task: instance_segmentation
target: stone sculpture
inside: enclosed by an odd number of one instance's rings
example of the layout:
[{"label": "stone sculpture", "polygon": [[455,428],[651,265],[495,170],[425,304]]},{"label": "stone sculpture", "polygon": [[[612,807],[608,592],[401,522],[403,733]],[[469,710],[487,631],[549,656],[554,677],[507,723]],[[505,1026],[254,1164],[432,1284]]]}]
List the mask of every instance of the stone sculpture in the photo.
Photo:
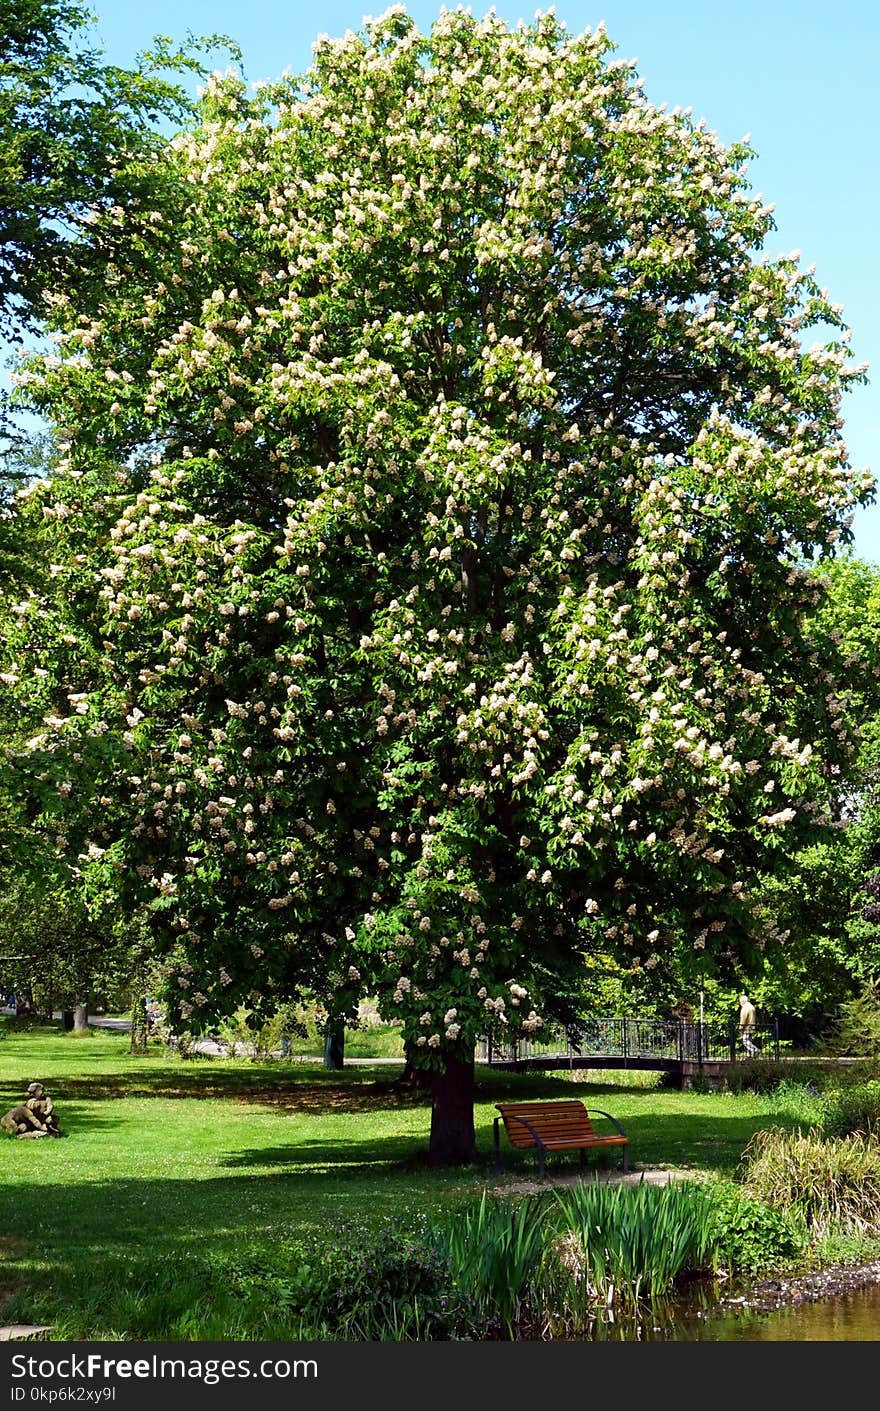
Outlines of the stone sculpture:
[{"label": "stone sculpture", "polygon": [[28,1086],[27,1097],[23,1103],[8,1110],[0,1119],[0,1130],[19,1139],[34,1139],[48,1136],[60,1137],[64,1134],[59,1130],[54,1110],[54,1104],[41,1083],[33,1082]]}]

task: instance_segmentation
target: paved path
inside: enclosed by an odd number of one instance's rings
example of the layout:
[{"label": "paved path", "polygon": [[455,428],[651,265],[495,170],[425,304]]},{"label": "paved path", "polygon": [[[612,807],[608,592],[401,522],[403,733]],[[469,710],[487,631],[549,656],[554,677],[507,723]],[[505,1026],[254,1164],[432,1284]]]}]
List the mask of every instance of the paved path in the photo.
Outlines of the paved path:
[{"label": "paved path", "polygon": [[619,1169],[596,1168],[592,1173],[586,1168],[579,1167],[572,1172],[559,1171],[551,1173],[544,1179],[505,1181],[496,1176],[492,1193],[498,1196],[514,1194],[540,1194],[551,1188],[573,1187],[580,1184],[589,1185],[593,1180],[610,1185],[628,1185],[633,1186],[643,1184],[664,1186],[675,1180],[697,1179],[693,1172],[661,1167],[634,1167],[625,1173]]},{"label": "paved path", "polygon": [[[91,1026],[126,1032],[130,1031],[130,1020],[119,1018],[89,1015],[87,1023]],[[61,1018],[60,1014],[54,1014],[53,1018]]]}]

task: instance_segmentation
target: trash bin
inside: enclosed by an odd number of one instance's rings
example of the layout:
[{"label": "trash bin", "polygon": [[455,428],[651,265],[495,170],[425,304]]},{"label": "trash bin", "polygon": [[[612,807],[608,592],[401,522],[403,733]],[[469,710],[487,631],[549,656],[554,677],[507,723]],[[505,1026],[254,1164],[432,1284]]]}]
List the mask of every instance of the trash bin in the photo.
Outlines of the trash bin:
[{"label": "trash bin", "polygon": [[74,1012],[69,1010],[62,1010],[62,1019],[63,1029],[66,1031],[72,1031],[74,1027]]}]

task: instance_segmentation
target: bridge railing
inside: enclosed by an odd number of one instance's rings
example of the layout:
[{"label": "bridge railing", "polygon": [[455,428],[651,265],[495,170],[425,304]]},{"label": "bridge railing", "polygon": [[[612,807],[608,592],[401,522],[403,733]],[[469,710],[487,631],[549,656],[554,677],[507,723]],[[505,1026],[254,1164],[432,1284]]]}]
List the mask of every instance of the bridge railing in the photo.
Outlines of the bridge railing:
[{"label": "bridge railing", "polygon": [[[623,1060],[672,1060],[696,1062],[717,1060],[742,1061],[752,1056],[743,1044],[735,1023],[727,1029],[683,1021],[614,1017],[601,1017],[580,1022],[576,1031],[568,1031],[561,1027],[549,1028],[532,1038],[489,1035],[480,1040],[476,1049],[476,1061],[484,1063],[559,1058],[561,1067],[570,1059],[589,1057]],[[779,1058],[778,1029],[775,1022],[757,1026],[752,1037],[758,1055]]]}]

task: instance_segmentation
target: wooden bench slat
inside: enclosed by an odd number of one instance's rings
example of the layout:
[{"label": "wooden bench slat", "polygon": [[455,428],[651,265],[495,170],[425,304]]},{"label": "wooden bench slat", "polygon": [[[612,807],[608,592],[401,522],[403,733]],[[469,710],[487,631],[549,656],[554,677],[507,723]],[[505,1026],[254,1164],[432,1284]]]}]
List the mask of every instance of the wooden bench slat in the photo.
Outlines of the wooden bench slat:
[{"label": "wooden bench slat", "polygon": [[599,1134],[595,1131],[588,1111],[581,1100],[561,1100],[552,1102],[496,1103],[501,1118],[494,1119],[496,1166],[500,1169],[499,1121],[503,1120],[510,1145],[518,1149],[537,1148],[540,1174],[544,1175],[544,1155],[547,1150],[586,1150],[596,1147],[618,1146],[623,1148],[623,1164],[626,1171],[628,1162],[628,1139],[616,1119],[597,1110],[597,1114],[608,1118],[617,1129],[614,1135]]}]

